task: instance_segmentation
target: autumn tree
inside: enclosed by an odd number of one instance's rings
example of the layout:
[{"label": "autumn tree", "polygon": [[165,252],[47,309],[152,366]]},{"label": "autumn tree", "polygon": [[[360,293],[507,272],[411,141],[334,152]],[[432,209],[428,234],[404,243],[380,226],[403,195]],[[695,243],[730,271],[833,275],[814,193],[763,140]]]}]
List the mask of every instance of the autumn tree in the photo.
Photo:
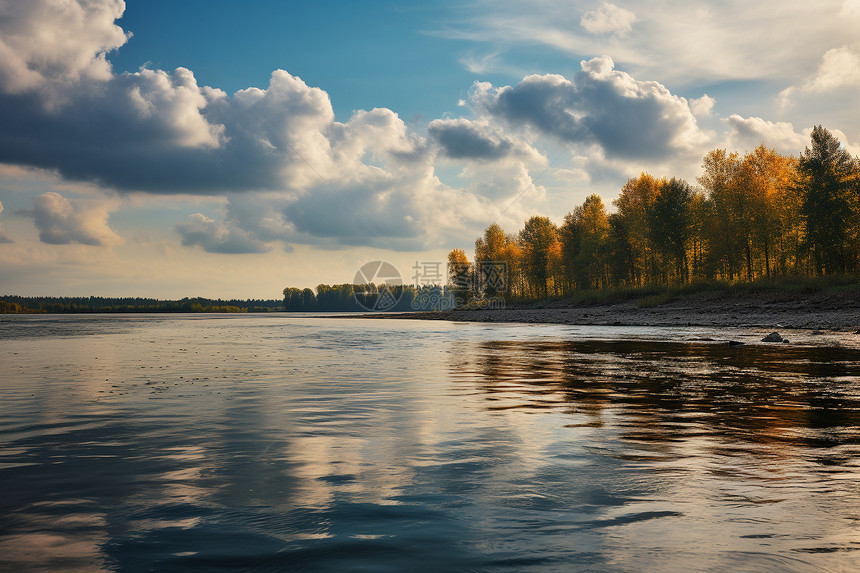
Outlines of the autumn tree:
[{"label": "autumn tree", "polygon": [[764,274],[770,277],[773,264],[777,259],[783,245],[781,239],[784,229],[784,213],[780,212],[780,202],[785,199],[784,190],[791,185],[794,174],[794,161],[789,157],[783,156],[768,148],[762,144],[744,157],[737,175],[740,186],[744,187],[749,199],[751,215],[749,222],[750,226],[752,247],[759,256],[764,267]]},{"label": "autumn tree", "polygon": [[522,250],[526,280],[532,293],[540,298],[548,296],[549,260],[549,254],[550,248],[557,239],[557,228],[548,217],[534,216],[527,220],[519,236]]},{"label": "autumn tree", "polygon": [[525,267],[523,251],[517,238],[511,235],[506,235],[506,241],[502,259],[507,265],[508,278],[507,291],[513,298],[521,298],[525,297],[526,287],[526,283],[524,267]]},{"label": "autumn tree", "polygon": [[499,296],[507,289],[510,278],[511,265],[509,260],[508,245],[510,238],[505,234],[500,225],[494,223],[485,229],[483,236],[478,238],[475,243],[475,261],[476,289],[479,295],[488,298]]},{"label": "autumn tree", "polygon": [[472,297],[473,278],[472,267],[465,253],[462,249],[452,249],[448,255],[448,283],[452,288],[455,307],[463,307]]},{"label": "autumn tree", "polygon": [[741,224],[738,219],[739,206],[735,196],[735,177],[740,165],[739,155],[735,152],[729,153],[724,149],[718,149],[710,152],[704,157],[702,165],[704,172],[697,180],[707,193],[706,217],[703,222],[704,234],[707,238],[707,272],[709,276],[733,280],[741,268],[743,245]]},{"label": "autumn tree", "polygon": [[628,259],[630,266],[627,274],[635,285],[645,284],[652,281],[657,272],[657,261],[653,243],[653,235],[650,230],[651,213],[659,190],[660,181],[644,171],[639,177],[628,180],[622,188],[618,198],[614,202],[620,218],[619,223],[625,230],[625,236],[628,243],[626,248],[630,255]]}]

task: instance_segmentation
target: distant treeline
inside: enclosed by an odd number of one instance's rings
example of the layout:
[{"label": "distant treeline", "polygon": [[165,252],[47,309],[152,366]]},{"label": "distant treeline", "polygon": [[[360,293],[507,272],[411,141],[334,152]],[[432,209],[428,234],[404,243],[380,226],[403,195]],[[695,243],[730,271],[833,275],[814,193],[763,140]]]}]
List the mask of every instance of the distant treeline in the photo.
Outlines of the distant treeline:
[{"label": "distant treeline", "polygon": [[[703,173],[696,188],[679,178],[657,178],[645,173],[626,182],[614,203],[617,212],[608,213],[600,196],[593,194],[566,216],[560,227],[541,215],[529,218],[517,234],[507,234],[497,223],[489,226],[475,244],[475,261],[470,262],[461,248],[449,252],[449,279],[452,284],[470,284],[467,299],[479,301],[498,294],[514,300],[531,300],[550,297],[569,297],[580,291],[679,285],[714,282],[729,283],[769,279],[856,275],[860,270],[860,159],[851,156],[829,131],[817,125],[811,133],[811,144],[798,157],[781,155],[763,145],[743,156],[723,149],[713,150],[703,158]],[[498,268],[503,268],[508,277],[502,293],[498,288]]]},{"label": "distant treeline", "polygon": [[445,286],[426,286],[418,287],[410,285],[341,284],[335,285],[319,284],[316,289],[288,287],[284,289],[284,308],[289,312],[344,311],[366,312],[371,311],[429,311],[450,309],[459,304],[455,299],[457,291]]},{"label": "distant treeline", "polygon": [[198,298],[186,298],[176,301],[169,301],[146,298],[66,297],[41,297],[1,296],[0,301],[0,314],[17,313],[126,313],[159,312],[186,313],[208,312],[217,313],[269,312],[283,309],[281,300],[229,300]]}]

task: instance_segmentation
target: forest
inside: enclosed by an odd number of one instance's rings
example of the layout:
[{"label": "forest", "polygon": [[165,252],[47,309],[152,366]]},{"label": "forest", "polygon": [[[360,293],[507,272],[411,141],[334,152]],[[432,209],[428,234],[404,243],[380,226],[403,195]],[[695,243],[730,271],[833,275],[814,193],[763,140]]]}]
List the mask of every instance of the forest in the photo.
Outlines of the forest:
[{"label": "forest", "polygon": [[41,297],[1,296],[0,301],[0,314],[39,313],[98,313],[155,312],[191,313],[198,312],[269,312],[281,309],[282,302],[278,300],[217,300],[202,298],[184,298],[176,301],[147,298],[112,298],[91,296],[87,297]]},{"label": "forest", "polygon": [[523,300],[570,296],[574,291],[626,287],[671,286],[702,282],[735,283],[739,281],[855,274],[860,270],[860,159],[851,156],[827,129],[816,125],[811,134],[811,143],[798,157],[781,155],[763,145],[742,156],[719,148],[705,155],[697,188],[679,178],[657,178],[645,172],[627,181],[614,203],[615,211],[609,214],[601,197],[593,194],[567,214],[559,227],[542,215],[529,218],[517,234],[508,234],[497,224],[491,224],[475,242],[475,262],[470,262],[461,248],[449,252],[449,272],[454,283],[472,276],[471,298],[478,300],[499,294],[495,286],[488,287],[487,273],[504,266],[509,278],[505,295],[510,299]]},{"label": "forest", "polygon": [[431,285],[423,286],[401,285],[349,284],[319,284],[316,289],[288,287],[283,290],[284,298],[283,304],[286,311],[295,312],[336,311],[355,311],[359,312],[376,311],[420,311],[449,310],[464,303],[464,299],[457,299],[458,290],[446,285]]}]

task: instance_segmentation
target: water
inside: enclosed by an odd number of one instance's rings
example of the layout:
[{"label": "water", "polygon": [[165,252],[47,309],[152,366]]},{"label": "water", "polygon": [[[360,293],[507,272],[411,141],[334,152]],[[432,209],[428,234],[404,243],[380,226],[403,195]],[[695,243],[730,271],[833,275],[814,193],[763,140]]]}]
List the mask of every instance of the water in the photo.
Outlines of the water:
[{"label": "water", "polygon": [[[788,332],[792,345],[755,344],[763,333],[740,330],[458,324],[285,316],[7,316],[0,321],[0,570],[29,571],[849,571],[860,569],[860,335]],[[730,348],[727,339],[751,342]]]}]

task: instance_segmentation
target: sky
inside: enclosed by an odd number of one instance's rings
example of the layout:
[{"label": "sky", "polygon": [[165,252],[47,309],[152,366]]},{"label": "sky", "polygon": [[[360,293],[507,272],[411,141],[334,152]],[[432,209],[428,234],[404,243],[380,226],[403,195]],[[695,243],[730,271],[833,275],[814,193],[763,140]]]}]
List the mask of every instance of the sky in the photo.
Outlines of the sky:
[{"label": "sky", "polygon": [[704,154],[719,147],[744,153],[761,144],[795,156],[804,151],[812,127],[821,123],[855,156],[860,153],[860,0],[705,2],[665,0],[593,1],[527,0],[346,1],[204,0],[0,0],[0,295],[279,298],[284,287],[351,282],[360,266],[375,259],[391,262],[409,284],[425,263],[444,262],[450,248],[464,248],[471,258],[474,239],[494,221],[514,234],[531,215],[546,215],[557,223],[592,192],[600,195],[609,208],[626,180],[642,172],[696,181]]}]

